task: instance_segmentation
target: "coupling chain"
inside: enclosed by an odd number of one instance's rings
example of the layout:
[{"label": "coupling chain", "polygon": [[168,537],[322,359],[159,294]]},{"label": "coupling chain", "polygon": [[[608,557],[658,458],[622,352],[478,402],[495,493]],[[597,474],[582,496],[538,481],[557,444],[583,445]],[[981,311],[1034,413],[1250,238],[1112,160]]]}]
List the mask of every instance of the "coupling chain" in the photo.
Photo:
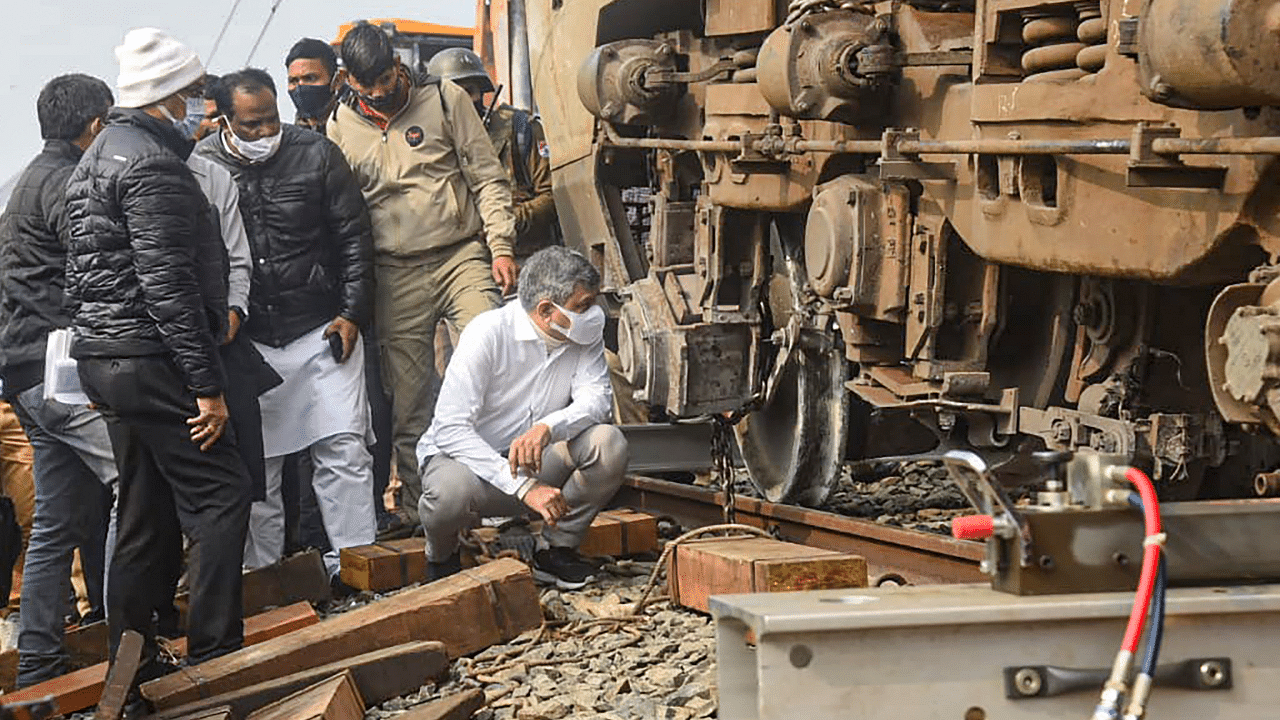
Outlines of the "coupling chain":
[{"label": "coupling chain", "polygon": [[734,473],[732,459],[733,427],[742,417],[735,415],[730,417],[715,416],[713,421],[711,451],[712,464],[723,493],[722,516],[724,523],[731,524],[736,522],[734,484]]},{"label": "coupling chain", "polygon": [[852,0],[792,0],[788,7],[788,12],[784,25],[791,25],[808,15],[813,13],[841,9],[865,13],[869,11],[865,2]]}]

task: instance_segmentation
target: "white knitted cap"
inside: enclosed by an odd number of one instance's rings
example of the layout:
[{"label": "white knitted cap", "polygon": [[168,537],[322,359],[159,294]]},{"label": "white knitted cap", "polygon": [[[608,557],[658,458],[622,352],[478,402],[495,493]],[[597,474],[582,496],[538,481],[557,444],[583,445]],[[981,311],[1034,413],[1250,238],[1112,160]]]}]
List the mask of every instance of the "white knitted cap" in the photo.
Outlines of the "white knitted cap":
[{"label": "white knitted cap", "polygon": [[205,72],[202,64],[193,51],[164,32],[154,28],[138,28],[127,33],[122,44],[114,50],[120,67],[117,83],[117,105],[124,108],[139,108],[161,100],[201,79]]}]

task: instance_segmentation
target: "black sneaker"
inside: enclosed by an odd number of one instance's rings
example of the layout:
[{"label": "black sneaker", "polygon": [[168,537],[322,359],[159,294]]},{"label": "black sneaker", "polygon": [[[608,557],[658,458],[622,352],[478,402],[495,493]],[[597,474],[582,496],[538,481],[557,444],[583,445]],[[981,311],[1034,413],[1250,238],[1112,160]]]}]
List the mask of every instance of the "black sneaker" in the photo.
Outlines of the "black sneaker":
[{"label": "black sneaker", "polygon": [[427,583],[445,578],[461,571],[462,570],[459,552],[455,552],[445,560],[439,562],[427,561]]},{"label": "black sneaker", "polygon": [[561,590],[575,590],[581,588],[594,579],[596,567],[582,558],[574,549],[562,547],[552,547],[546,550],[540,550],[534,554],[533,573],[535,579],[544,584],[553,584]]}]

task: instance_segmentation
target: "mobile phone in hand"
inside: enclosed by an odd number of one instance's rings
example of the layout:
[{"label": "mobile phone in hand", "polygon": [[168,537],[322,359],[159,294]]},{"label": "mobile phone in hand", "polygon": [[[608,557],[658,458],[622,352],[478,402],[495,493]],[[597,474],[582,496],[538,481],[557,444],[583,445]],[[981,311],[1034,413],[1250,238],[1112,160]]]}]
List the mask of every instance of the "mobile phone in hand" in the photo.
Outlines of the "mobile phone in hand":
[{"label": "mobile phone in hand", "polygon": [[334,360],[338,363],[342,362],[344,347],[343,341],[340,333],[335,332],[327,336],[328,343]]}]

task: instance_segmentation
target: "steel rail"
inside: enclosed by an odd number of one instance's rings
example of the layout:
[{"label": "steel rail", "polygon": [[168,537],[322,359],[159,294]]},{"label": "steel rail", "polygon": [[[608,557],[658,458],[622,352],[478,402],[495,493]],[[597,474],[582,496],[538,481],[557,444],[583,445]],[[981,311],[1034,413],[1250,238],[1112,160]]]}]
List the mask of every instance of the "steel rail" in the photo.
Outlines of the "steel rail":
[{"label": "steel rail", "polygon": [[[988,579],[977,569],[985,551],[982,544],[872,522],[808,508],[774,503],[753,498],[735,497],[735,509],[737,522],[769,530],[785,541],[859,555],[866,559],[871,584],[894,580],[916,585],[983,582]],[[651,478],[631,476],[618,493],[612,503],[671,517],[683,525],[692,527],[720,523],[723,493],[700,487]]]}]

